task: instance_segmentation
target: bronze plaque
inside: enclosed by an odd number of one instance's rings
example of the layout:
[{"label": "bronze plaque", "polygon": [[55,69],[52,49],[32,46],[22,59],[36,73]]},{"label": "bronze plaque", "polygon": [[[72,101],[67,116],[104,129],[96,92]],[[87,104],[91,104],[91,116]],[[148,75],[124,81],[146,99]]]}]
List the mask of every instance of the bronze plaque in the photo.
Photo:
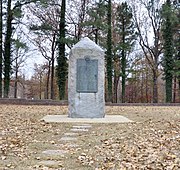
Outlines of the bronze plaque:
[{"label": "bronze plaque", "polygon": [[96,93],[98,90],[98,60],[94,59],[93,60],[88,57],[85,57],[85,59],[77,59],[77,71],[76,88],[77,92],[84,93]]}]

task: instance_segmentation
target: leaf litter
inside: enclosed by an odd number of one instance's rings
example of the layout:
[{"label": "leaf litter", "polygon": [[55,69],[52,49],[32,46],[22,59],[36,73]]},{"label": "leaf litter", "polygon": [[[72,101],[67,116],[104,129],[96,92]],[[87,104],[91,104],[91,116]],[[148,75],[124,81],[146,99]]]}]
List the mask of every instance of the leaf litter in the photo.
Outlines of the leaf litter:
[{"label": "leaf litter", "polygon": [[[119,124],[93,124],[91,129],[83,134],[79,134],[77,142],[73,145],[78,147],[72,147],[68,144],[62,144],[59,140],[65,133],[69,132],[73,125],[64,123],[62,124],[50,124],[39,120],[47,114],[63,114],[67,113],[67,106],[32,106],[0,105],[1,110],[0,113],[0,169],[58,169],[71,169],[84,170],[93,169],[97,170],[138,169],[152,169],[156,170],[161,169],[173,170],[180,169],[180,107],[150,107],[144,106],[140,107],[106,107],[106,113],[111,114],[121,114],[136,122],[133,123]],[[63,157],[42,156],[42,151],[54,149],[60,150],[63,149],[69,152]],[[41,161],[47,161],[59,161],[60,166],[48,167],[37,164]]]}]

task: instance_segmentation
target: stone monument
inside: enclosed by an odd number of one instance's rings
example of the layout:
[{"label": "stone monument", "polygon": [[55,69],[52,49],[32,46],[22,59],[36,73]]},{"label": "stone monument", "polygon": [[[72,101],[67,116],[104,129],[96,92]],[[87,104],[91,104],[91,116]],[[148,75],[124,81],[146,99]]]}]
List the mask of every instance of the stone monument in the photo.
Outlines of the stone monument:
[{"label": "stone monument", "polygon": [[69,102],[68,111],[68,116],[71,118],[101,118],[105,116],[104,105],[105,107],[104,94],[104,52],[99,46],[89,39],[90,38],[85,37],[76,44],[73,47],[70,52],[69,61],[68,87],[68,104]]}]

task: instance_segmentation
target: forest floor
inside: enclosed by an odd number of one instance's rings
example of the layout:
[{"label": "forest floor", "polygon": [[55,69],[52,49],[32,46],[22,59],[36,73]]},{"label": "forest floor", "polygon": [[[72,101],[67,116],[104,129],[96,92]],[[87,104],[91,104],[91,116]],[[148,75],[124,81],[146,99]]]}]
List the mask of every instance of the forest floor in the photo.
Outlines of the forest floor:
[{"label": "forest floor", "polygon": [[[130,123],[100,124],[91,124],[89,131],[78,133],[77,140],[69,142],[60,141],[60,139],[65,133],[69,133],[71,128],[75,125],[80,125],[80,123],[46,123],[40,120],[46,115],[61,114],[67,114],[67,106],[40,106],[4,105],[0,105],[0,170],[7,170],[11,169],[20,170],[56,170],[119,170],[132,169],[136,170],[143,169],[162,170],[160,169],[175,170],[180,169],[180,106],[158,106],[106,106],[106,114],[121,115],[135,121]],[[59,155],[43,154],[43,152],[48,150],[58,150],[63,152]],[[42,162],[46,160],[50,161],[48,165]]]}]

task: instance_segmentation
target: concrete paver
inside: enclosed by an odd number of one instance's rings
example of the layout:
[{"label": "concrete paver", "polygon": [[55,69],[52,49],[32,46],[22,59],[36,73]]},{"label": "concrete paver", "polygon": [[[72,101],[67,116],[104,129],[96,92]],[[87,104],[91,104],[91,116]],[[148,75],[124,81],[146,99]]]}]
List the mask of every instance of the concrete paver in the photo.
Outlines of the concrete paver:
[{"label": "concrete paver", "polygon": [[71,131],[76,132],[88,132],[89,130],[88,129],[78,128],[74,128],[70,129]]},{"label": "concrete paver", "polygon": [[67,141],[65,142],[70,141],[76,141],[78,139],[75,137],[64,136],[59,140],[62,141]]},{"label": "concrete paver", "polygon": [[61,163],[58,161],[48,160],[44,160],[40,162],[39,161],[39,165],[50,166],[57,166]]},{"label": "concrete paver", "polygon": [[68,152],[64,150],[46,150],[42,152],[42,154],[53,155],[63,155]]}]

